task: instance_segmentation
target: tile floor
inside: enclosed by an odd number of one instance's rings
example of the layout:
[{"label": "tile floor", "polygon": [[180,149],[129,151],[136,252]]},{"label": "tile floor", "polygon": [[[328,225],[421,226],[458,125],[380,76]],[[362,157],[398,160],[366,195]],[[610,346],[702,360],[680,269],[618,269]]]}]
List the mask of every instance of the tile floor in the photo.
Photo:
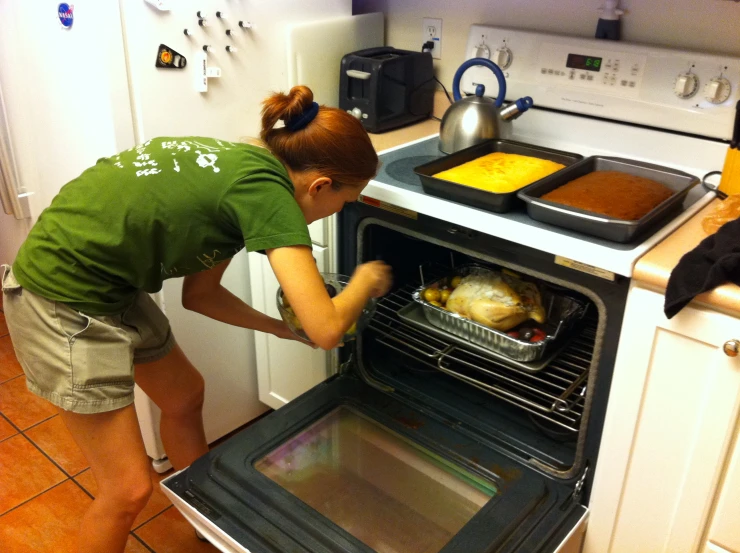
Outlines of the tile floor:
[{"label": "tile floor", "polygon": [[[5,553],[74,553],[77,528],[80,520],[96,492],[96,483],[85,460],[52,405],[28,392],[22,370],[15,357],[0,303],[0,552]],[[149,502],[136,521],[126,548],[126,553],[197,553],[218,551],[213,547],[196,539],[192,528],[172,505],[160,490],[158,483],[163,477],[152,470],[154,492]]]}]

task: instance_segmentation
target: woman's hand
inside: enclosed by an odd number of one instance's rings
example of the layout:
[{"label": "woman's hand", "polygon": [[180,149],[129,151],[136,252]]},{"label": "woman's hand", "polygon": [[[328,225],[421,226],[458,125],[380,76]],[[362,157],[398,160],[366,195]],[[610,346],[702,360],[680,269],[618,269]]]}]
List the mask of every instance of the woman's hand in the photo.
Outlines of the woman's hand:
[{"label": "woman's hand", "polygon": [[322,277],[319,272],[310,247],[304,246],[290,246],[267,250],[268,259],[284,294],[302,325],[304,331],[311,341],[323,349],[330,350],[338,345],[348,330],[359,318],[365,305],[371,297],[377,297],[387,292],[391,285],[390,268],[381,262],[373,262],[360,266],[341,293],[332,298],[328,294]]},{"label": "woman's hand", "polygon": [[358,266],[355,270],[352,279],[358,279],[365,286],[369,289],[371,297],[376,298],[383,296],[392,288],[392,271],[390,266],[381,261],[373,261]]}]

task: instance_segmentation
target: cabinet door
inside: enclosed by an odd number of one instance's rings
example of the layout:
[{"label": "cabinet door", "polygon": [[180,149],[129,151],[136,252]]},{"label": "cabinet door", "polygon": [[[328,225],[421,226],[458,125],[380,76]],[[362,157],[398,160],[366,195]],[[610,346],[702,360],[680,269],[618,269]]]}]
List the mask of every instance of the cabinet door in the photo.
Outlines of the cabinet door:
[{"label": "cabinet door", "polygon": [[708,535],[707,552],[716,551],[726,551],[730,553],[740,553],[740,420],[736,429],[734,452],[729,462],[727,473],[725,474],[724,481],[720,489],[718,502]]},{"label": "cabinet door", "polygon": [[[262,333],[255,333],[255,343],[259,397],[260,401],[275,409],[281,407],[324,380],[328,376],[327,353],[320,349],[315,350],[296,341],[280,339],[274,336]],[[251,252],[249,260],[253,307],[272,317],[280,318],[276,303],[276,294],[279,286],[266,256]],[[314,246],[313,251],[320,272],[326,271],[326,262],[327,248]]]},{"label": "cabinet door", "polygon": [[592,516],[586,538],[587,553],[613,553],[647,551],[652,553],[695,552],[701,549],[715,494],[734,433],[740,399],[740,359],[727,356],[723,351],[725,341],[740,338],[740,321],[733,317],[697,307],[688,307],[669,322],[662,313],[665,296],[633,286],[628,300],[590,505]]}]

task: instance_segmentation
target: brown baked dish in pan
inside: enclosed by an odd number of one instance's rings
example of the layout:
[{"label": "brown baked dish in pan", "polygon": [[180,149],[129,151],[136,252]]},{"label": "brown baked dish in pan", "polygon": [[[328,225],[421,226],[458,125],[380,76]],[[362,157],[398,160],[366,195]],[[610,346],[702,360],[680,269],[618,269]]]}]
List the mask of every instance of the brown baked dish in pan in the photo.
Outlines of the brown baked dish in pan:
[{"label": "brown baked dish in pan", "polygon": [[639,220],[661,203],[673,195],[673,191],[665,185],[650,179],[617,171],[595,171],[578,178],[542,196],[541,199],[622,220]]}]

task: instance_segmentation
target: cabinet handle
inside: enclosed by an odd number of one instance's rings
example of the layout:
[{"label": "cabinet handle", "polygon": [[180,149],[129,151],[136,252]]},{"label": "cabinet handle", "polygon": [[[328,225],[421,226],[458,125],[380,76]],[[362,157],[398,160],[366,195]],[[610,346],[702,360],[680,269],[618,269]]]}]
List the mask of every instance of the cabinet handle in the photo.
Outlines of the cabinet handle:
[{"label": "cabinet handle", "polygon": [[740,352],[740,341],[736,340],[729,340],[723,345],[723,350],[726,355],[730,357],[737,357]]}]

